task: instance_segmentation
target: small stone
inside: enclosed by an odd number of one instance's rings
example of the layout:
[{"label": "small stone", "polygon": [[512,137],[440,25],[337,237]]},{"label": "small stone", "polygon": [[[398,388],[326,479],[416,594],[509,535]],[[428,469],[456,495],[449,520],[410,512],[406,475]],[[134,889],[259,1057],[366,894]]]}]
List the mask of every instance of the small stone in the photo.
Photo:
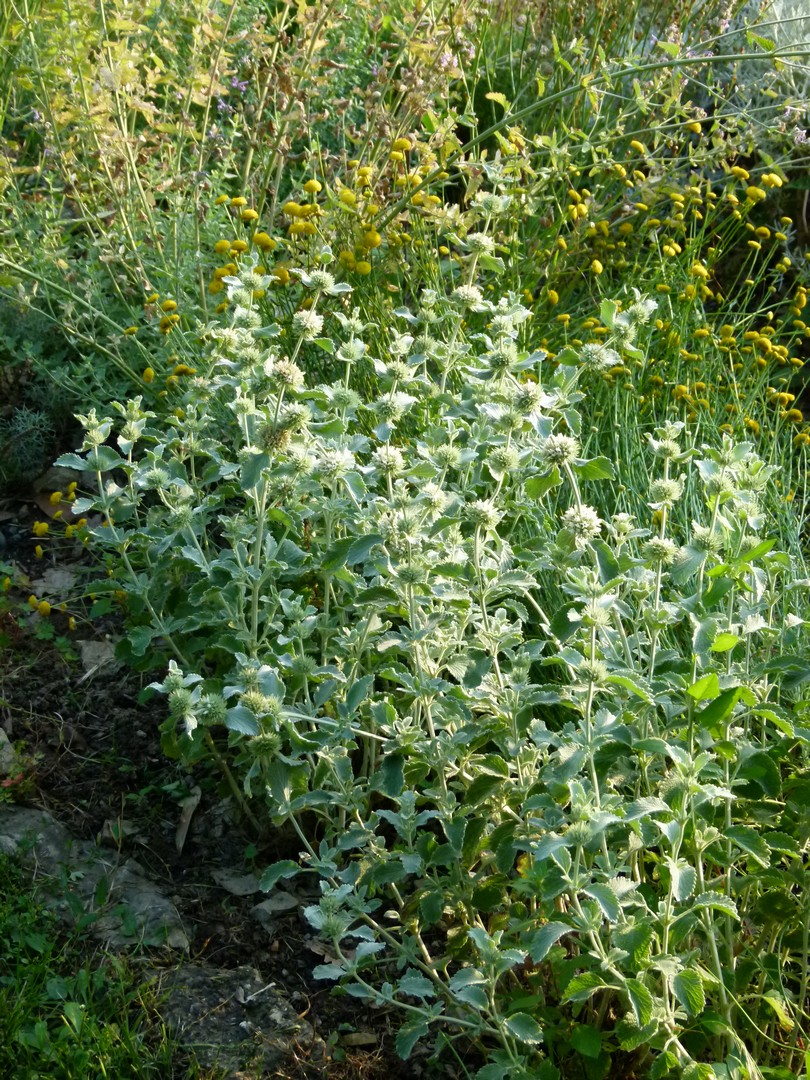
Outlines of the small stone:
[{"label": "small stone", "polygon": [[257,920],[264,930],[274,939],[276,933],[278,917],[297,909],[299,903],[298,899],[288,894],[279,893],[278,896],[287,898],[279,900],[275,895],[254,906],[251,910],[252,917]]},{"label": "small stone", "polygon": [[277,914],[283,914],[297,910],[301,903],[300,899],[297,895],[280,890],[273,890],[263,902],[256,906],[261,908],[267,912]]},{"label": "small stone", "polygon": [[213,877],[217,884],[232,895],[243,897],[251,895],[261,891],[258,878],[253,873],[243,874],[236,874],[228,870],[220,869],[213,872]]},{"label": "small stone", "polygon": [[376,1046],[378,1042],[378,1038],[376,1034],[369,1032],[359,1032],[351,1032],[341,1036],[339,1041],[343,1046],[350,1047],[361,1047]]},{"label": "small stone", "polygon": [[0,727],[0,777],[8,777],[16,774],[20,768],[18,757],[4,729]]}]

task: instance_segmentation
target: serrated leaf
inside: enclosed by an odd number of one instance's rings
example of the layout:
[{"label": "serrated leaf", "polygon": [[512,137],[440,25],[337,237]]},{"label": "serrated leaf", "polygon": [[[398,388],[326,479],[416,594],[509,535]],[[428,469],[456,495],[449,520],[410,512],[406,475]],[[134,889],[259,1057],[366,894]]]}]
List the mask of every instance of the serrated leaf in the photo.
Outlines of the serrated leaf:
[{"label": "serrated leaf", "polygon": [[738,635],[728,632],[722,632],[717,634],[711,646],[711,651],[717,653],[729,651],[735,647],[741,640]]},{"label": "serrated leaf", "polygon": [[611,922],[616,922],[620,918],[621,908],[615,893],[610,888],[607,884],[601,883],[595,883],[582,890],[584,894],[590,897],[596,901],[607,919]]},{"label": "serrated leaf", "polygon": [[645,686],[639,677],[617,672],[613,672],[608,675],[605,680],[608,684],[619,686],[633,694],[648,703],[652,703],[653,699],[651,691]]},{"label": "serrated leaf", "polygon": [[428,1033],[429,1029],[428,1024],[422,1020],[417,1020],[406,1024],[398,1031],[395,1042],[396,1053],[403,1060],[408,1060],[416,1043]]},{"label": "serrated leaf", "polygon": [[514,1066],[513,1065],[495,1062],[482,1066],[475,1075],[475,1080],[508,1080],[514,1074]]},{"label": "serrated leaf", "polygon": [[710,891],[701,894],[692,901],[692,908],[718,910],[737,919],[739,916],[736,905],[732,899],[719,892],[714,891]]},{"label": "serrated leaf", "polygon": [[536,1045],[543,1042],[543,1032],[539,1024],[525,1012],[517,1012],[505,1018],[503,1022],[504,1029],[513,1037],[519,1041],[531,1045]]},{"label": "serrated leaf", "polygon": [[705,728],[711,728],[725,720],[731,713],[743,694],[743,687],[734,687],[723,691],[698,713],[695,718],[698,724]]},{"label": "serrated leaf", "polygon": [[538,500],[550,490],[558,486],[563,482],[558,468],[555,465],[546,475],[529,477],[525,482],[524,485],[527,496],[533,500]]},{"label": "serrated leaf", "polygon": [[768,1004],[776,1016],[781,1028],[786,1031],[793,1031],[795,1024],[793,1019],[790,1015],[788,1010],[789,1006],[785,998],[776,991],[771,989],[767,991],[763,996],[764,1001]]},{"label": "serrated leaf", "polygon": [[582,462],[577,462],[572,465],[572,469],[579,478],[585,480],[593,480],[612,479],[616,476],[613,464],[607,457],[598,457]]},{"label": "serrated leaf", "polygon": [[259,886],[262,891],[270,891],[281,879],[288,879],[301,872],[301,867],[296,863],[291,860],[282,860],[272,864],[265,869],[259,881]]},{"label": "serrated leaf", "polygon": [[76,471],[85,472],[94,471],[93,467],[80,455],[73,453],[67,453],[60,456],[55,463],[57,467],[69,469]]},{"label": "serrated leaf", "polygon": [[621,571],[619,564],[610,547],[600,538],[596,538],[592,542],[591,546],[596,556],[600,575],[600,581],[604,585],[620,576]]},{"label": "serrated leaf", "polygon": [[461,969],[452,975],[448,983],[449,989],[454,993],[471,985],[483,985],[486,981],[485,977],[481,971],[476,968],[470,967],[466,967]]},{"label": "serrated leaf", "polygon": [[683,584],[698,571],[708,558],[707,550],[689,544],[679,549],[677,560],[671,568],[670,573],[673,581],[677,584]]},{"label": "serrated leaf", "polygon": [[699,1015],[705,1007],[706,998],[702,981],[699,975],[694,970],[684,970],[675,975],[672,981],[672,989],[676,998],[690,1016]]},{"label": "serrated leaf", "polygon": [[616,946],[628,954],[629,965],[634,969],[638,969],[650,954],[653,935],[653,930],[650,924],[646,922],[634,922],[616,928],[613,933],[613,940]]},{"label": "serrated leaf", "polygon": [[414,969],[408,969],[396,985],[398,993],[422,999],[429,999],[436,997],[436,991],[432,982],[425,976]]},{"label": "serrated leaf", "polygon": [[665,864],[669,871],[672,894],[676,901],[682,902],[690,897],[694,890],[697,876],[694,868],[681,858],[676,861],[666,857]]},{"label": "serrated leaf", "polygon": [[546,924],[533,934],[529,942],[528,948],[529,956],[534,963],[539,963],[544,960],[551,948],[565,935],[572,932],[573,928],[565,924],[557,922],[551,922]]},{"label": "serrated leaf", "polygon": [[496,776],[486,775],[479,775],[472,782],[466,790],[464,797],[465,804],[469,806],[476,806],[487,799],[495,790],[501,788],[501,778]]},{"label": "serrated leaf", "polygon": [[748,30],[746,35],[749,45],[757,45],[761,48],[769,52],[773,52],[776,48],[776,44],[772,39],[756,34],[752,30]]},{"label": "serrated leaf", "polygon": [[482,986],[471,985],[460,989],[454,992],[454,996],[460,1001],[480,1011],[484,1011],[488,1009],[489,1005],[489,998]]},{"label": "serrated leaf", "polygon": [[248,455],[241,465],[240,476],[240,488],[247,493],[256,488],[262,478],[263,470],[269,466],[269,455],[260,451]]},{"label": "serrated leaf", "polygon": [[666,812],[670,812],[671,808],[662,799],[655,797],[642,797],[627,805],[625,809],[624,814],[624,820],[635,820],[646,817],[655,813]]},{"label": "serrated leaf", "polygon": [[374,675],[370,674],[362,677],[353,683],[346,696],[345,705],[346,714],[351,717],[366,698],[371,687],[374,681]]},{"label": "serrated leaf", "polygon": [[354,537],[348,537],[336,542],[325,554],[321,563],[321,567],[322,571],[330,573],[340,569],[346,562],[350,550],[356,541]]},{"label": "serrated leaf", "polygon": [[718,677],[713,671],[687,688],[687,694],[696,701],[709,700],[716,698],[720,692]]},{"label": "serrated leaf", "polygon": [[381,534],[371,533],[357,539],[349,546],[346,557],[346,561],[348,565],[353,565],[365,561],[373,548],[383,540]]},{"label": "serrated leaf", "polygon": [[637,979],[631,977],[625,981],[625,988],[638,1024],[641,1028],[649,1023],[652,1016],[653,1004],[653,997],[647,987]]},{"label": "serrated leaf", "polygon": [[723,829],[723,838],[731,841],[744,852],[749,855],[761,866],[766,868],[770,866],[770,850],[767,843],[753,827],[741,825],[733,825]]},{"label": "serrated leaf", "polygon": [[603,298],[600,304],[600,318],[602,323],[610,329],[613,329],[615,317],[618,312],[619,304],[615,301],[607,298]]},{"label": "serrated leaf", "polygon": [[677,58],[680,54],[680,46],[677,44],[672,42],[657,40],[656,46],[668,54],[671,58]]},{"label": "serrated leaf", "polygon": [[652,1038],[658,1032],[658,1025],[653,1021],[642,1027],[628,1018],[619,1022],[616,1027],[616,1034],[618,1038],[620,1048],[625,1051],[633,1051],[642,1046],[649,1044]]},{"label": "serrated leaf", "polygon": [[763,839],[770,850],[793,857],[800,857],[801,852],[797,840],[785,832],[774,831],[763,835]]},{"label": "serrated leaf", "polygon": [[592,1059],[596,1059],[600,1056],[602,1047],[602,1033],[596,1028],[590,1025],[580,1024],[575,1027],[570,1036],[570,1045],[582,1056]]},{"label": "serrated leaf", "polygon": [[573,977],[568,984],[563,997],[564,1001],[582,1002],[588,1000],[595,993],[608,985],[603,978],[594,972],[583,972]]},{"label": "serrated leaf", "polygon": [[337,963],[318,965],[313,969],[312,974],[313,978],[328,981],[337,981],[346,975],[346,971],[344,967]]},{"label": "serrated leaf", "polygon": [[244,735],[255,736],[259,734],[259,724],[254,714],[243,705],[236,705],[225,712],[225,726],[230,730]]},{"label": "serrated leaf", "polygon": [[384,794],[391,798],[395,798],[402,792],[404,785],[404,757],[401,753],[395,752],[384,757],[380,765],[381,787]]}]

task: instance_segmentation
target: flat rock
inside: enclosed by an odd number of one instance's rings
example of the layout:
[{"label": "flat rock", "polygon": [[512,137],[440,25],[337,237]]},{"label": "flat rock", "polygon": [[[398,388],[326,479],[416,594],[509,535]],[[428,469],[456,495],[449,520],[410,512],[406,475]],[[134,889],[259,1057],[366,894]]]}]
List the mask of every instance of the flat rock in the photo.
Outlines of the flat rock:
[{"label": "flat rock", "polygon": [[147,876],[134,858],[109,873],[109,902],[114,909],[102,915],[94,925],[94,932],[112,949],[121,950],[137,945],[167,946],[172,949],[188,951],[189,941],[175,906]]},{"label": "flat rock", "polygon": [[192,963],[156,976],[162,1000],[161,1015],[180,1044],[191,1051],[204,1069],[222,1069],[230,1080],[255,1080],[274,1075],[293,1055],[326,1064],[324,1044],[306,1021],[299,1018],[286,998],[272,983],[267,984],[256,969],[245,966],[234,969],[221,969]]},{"label": "flat rock", "polygon": [[0,805],[0,852],[8,855],[19,856],[26,865],[47,875],[57,873],[59,867],[69,861],[73,842],[67,830],[56,822],[46,811],[14,805]]},{"label": "flat rock", "polygon": [[251,895],[261,891],[258,877],[253,873],[239,874],[223,869],[214,871],[212,876],[217,884],[231,894],[242,897]]},{"label": "flat rock", "polygon": [[116,664],[114,643],[104,640],[80,640],[75,643],[78,645],[83,669],[88,675],[102,669]]},{"label": "flat rock", "polygon": [[257,920],[265,931],[273,937],[276,933],[278,917],[296,910],[301,906],[301,900],[292,894],[279,891],[273,893],[265,900],[254,906],[250,913],[253,918]]},{"label": "flat rock", "polygon": [[17,857],[32,871],[42,889],[43,898],[66,922],[93,911],[98,915],[91,925],[92,932],[110,949],[121,950],[141,945],[160,946],[187,951],[189,942],[176,907],[146,875],[138,863],[131,858],[122,864],[117,856],[91,842],[77,840],[46,811],[14,805],[0,806],[0,852]]},{"label": "flat rock", "polygon": [[19,771],[21,766],[17,755],[5,730],[0,726],[0,778],[10,777],[14,775]]},{"label": "flat rock", "polygon": [[77,573],[68,569],[59,567],[51,567],[46,569],[42,577],[36,579],[31,582],[31,586],[37,596],[45,593],[58,595],[61,597],[72,591],[76,584],[77,578]]}]

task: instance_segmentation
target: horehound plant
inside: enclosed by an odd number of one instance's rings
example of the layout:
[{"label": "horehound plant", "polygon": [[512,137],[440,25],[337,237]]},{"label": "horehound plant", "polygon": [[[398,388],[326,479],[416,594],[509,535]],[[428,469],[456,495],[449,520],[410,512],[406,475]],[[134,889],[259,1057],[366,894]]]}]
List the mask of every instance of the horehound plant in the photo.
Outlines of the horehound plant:
[{"label": "horehound plant", "polygon": [[[267,867],[265,889],[300,873],[319,882],[321,896],[305,913],[331,953],[315,977],[341,981],[348,994],[403,1013],[396,1049],[406,1058],[421,1039],[465,1058],[478,1079],[627,1075],[744,1078],[802,1070],[809,914],[805,888],[807,756],[804,586],[769,534],[761,496],[773,473],[747,442],[691,447],[679,422],[664,423],[649,435],[651,531],[622,512],[609,517],[592,508],[594,486],[616,484],[614,461],[583,457],[581,374],[635,348],[655,305],[641,295],[603,309],[611,333],[599,347],[574,347],[558,363],[524,348],[530,312],[514,295],[489,300],[470,277],[448,297],[431,290],[383,324],[363,323],[348,286],[337,282],[326,264],[300,275],[309,304],[279,324],[264,324],[255,302],[268,280],[252,266],[227,279],[228,322],[199,327],[199,361],[174,415],[159,419],[137,399],[115,406],[116,417],[86,416],[82,451],[60,459],[94,486],[75,512],[103,516],[90,538],[111,575],[93,589],[126,593],[129,657],[147,667],[168,658],[168,675],[151,685],[168,699],[163,745],[193,767],[212,757],[225,771],[234,797],[259,831],[287,821],[297,837],[290,856]],[[338,364],[334,382],[310,386],[304,371],[316,349]],[[696,519],[684,528],[674,510],[688,494]],[[546,612],[543,599],[555,592],[567,601]]]}]

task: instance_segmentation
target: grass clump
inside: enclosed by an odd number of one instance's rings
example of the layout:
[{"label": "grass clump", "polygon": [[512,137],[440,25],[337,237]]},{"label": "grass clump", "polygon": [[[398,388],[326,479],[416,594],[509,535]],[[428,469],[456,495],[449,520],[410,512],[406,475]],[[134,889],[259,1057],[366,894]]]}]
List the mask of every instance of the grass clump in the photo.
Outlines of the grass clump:
[{"label": "grass clump", "polygon": [[202,1075],[179,1055],[156,1019],[156,1004],[147,989],[139,984],[136,972],[121,959],[89,951],[83,934],[63,930],[54,913],[32,897],[30,882],[21,868],[9,856],[0,855],[0,1068],[10,1080],[32,1080],[43,1075],[59,1080],[76,1080],[89,1076],[125,1076],[149,1078]]}]

